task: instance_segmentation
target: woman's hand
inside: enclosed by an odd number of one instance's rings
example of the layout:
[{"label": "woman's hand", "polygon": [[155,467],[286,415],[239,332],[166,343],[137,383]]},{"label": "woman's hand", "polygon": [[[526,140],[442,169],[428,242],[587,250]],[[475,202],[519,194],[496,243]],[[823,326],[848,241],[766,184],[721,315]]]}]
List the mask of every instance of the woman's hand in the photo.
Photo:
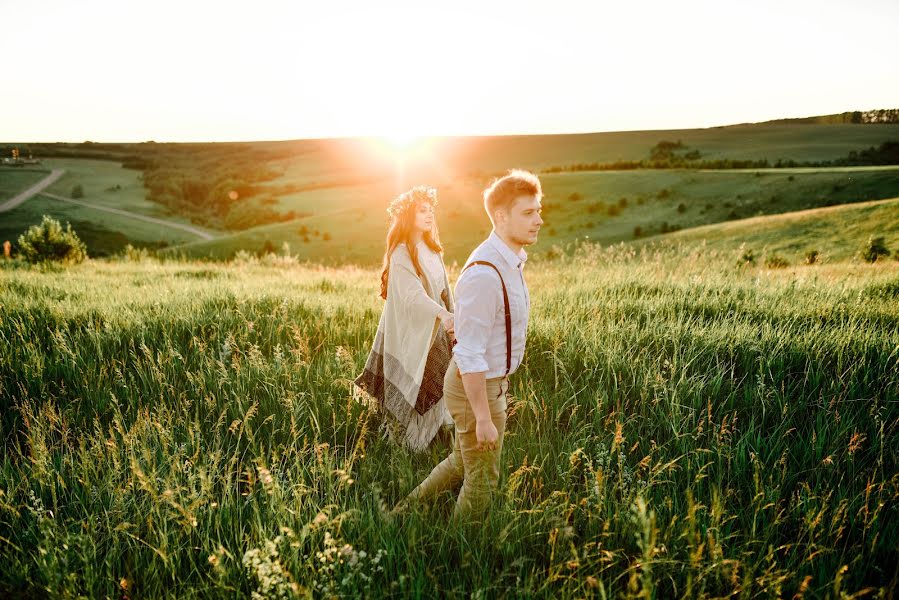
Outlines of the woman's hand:
[{"label": "woman's hand", "polygon": [[446,311],[439,317],[443,326],[446,331],[450,336],[454,337],[454,317],[453,313]]}]

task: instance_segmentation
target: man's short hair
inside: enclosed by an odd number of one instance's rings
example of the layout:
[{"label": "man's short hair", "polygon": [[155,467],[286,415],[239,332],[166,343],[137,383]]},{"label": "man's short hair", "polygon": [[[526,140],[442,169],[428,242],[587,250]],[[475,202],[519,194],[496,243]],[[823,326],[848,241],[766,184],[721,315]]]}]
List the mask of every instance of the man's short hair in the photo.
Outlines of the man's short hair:
[{"label": "man's short hair", "polygon": [[483,192],[485,208],[492,223],[495,211],[500,208],[510,208],[515,199],[521,196],[536,196],[539,201],[542,197],[542,190],[540,182],[537,176],[530,172],[525,170],[514,169],[501,178],[497,179]]}]

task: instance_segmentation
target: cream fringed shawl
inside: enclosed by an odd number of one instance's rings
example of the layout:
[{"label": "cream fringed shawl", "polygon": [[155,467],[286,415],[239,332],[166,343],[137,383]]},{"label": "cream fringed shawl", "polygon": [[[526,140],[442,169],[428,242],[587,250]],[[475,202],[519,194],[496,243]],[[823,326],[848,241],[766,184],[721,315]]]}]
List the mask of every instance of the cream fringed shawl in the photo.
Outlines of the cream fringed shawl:
[{"label": "cream fringed shawl", "polygon": [[386,408],[400,426],[403,443],[412,450],[424,450],[428,445],[448,415],[443,398],[443,380],[451,355],[451,340],[437,316],[438,305],[453,313],[453,302],[446,270],[442,269],[442,281],[434,280],[426,270],[422,277],[418,276],[405,245],[399,245],[391,255],[386,300],[372,348],[363,372],[355,381],[356,385],[378,401],[379,405]]}]

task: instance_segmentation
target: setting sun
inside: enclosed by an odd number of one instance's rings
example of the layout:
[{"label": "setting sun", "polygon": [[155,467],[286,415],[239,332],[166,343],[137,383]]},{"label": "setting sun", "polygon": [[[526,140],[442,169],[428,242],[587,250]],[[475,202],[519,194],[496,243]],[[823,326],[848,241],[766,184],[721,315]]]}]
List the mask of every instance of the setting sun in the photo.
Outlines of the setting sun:
[{"label": "setting sun", "polygon": [[398,133],[382,137],[384,142],[395,149],[399,153],[405,152],[409,150],[424,138],[420,136],[408,133]]},{"label": "setting sun", "polygon": [[398,133],[370,138],[370,142],[376,153],[382,157],[398,163],[421,160],[426,158],[430,147],[429,138],[409,133]]}]

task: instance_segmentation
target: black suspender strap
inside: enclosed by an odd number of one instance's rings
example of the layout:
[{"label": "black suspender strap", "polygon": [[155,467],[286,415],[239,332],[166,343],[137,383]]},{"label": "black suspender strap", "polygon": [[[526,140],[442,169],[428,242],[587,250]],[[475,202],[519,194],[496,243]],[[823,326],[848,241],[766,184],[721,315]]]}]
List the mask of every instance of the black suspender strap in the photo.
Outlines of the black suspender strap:
[{"label": "black suspender strap", "polygon": [[486,261],[473,261],[464,267],[462,272],[474,265],[481,265],[488,266],[494,269],[499,277],[502,288],[505,312],[506,353],[506,372],[503,376],[508,375],[511,369],[511,340],[512,336],[510,303],[509,302],[507,291],[502,275],[494,264]]}]

